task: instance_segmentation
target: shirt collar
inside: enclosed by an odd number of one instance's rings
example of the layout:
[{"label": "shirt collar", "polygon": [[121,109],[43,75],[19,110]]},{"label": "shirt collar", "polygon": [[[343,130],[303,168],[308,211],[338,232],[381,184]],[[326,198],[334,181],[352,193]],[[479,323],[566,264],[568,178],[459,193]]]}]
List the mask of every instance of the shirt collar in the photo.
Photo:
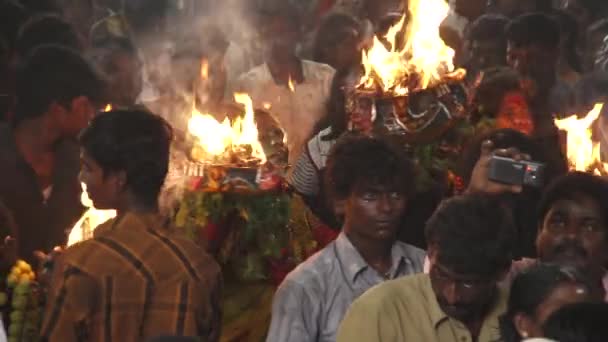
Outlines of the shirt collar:
[{"label": "shirt collar", "polygon": [[[335,241],[336,252],[338,259],[341,264],[348,279],[353,283],[361,272],[370,267],[350,241],[344,232],[341,232]],[[397,241],[392,247],[391,251],[392,259],[392,264],[390,272],[390,278],[393,279],[399,275],[399,271],[403,263],[411,264],[411,261],[403,248],[399,248]]]}]

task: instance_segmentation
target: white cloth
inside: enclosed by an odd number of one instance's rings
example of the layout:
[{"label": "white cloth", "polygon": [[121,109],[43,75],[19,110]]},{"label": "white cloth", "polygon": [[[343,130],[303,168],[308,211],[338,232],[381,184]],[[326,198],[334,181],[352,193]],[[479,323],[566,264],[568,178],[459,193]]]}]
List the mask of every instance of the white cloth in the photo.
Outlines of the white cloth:
[{"label": "white cloth", "polygon": [[7,342],[7,337],[5,329],[3,324],[3,320],[1,318],[1,314],[0,317],[0,342]]},{"label": "white cloth", "polygon": [[266,63],[253,69],[241,76],[237,82],[236,90],[249,94],[256,108],[267,108],[270,104],[270,111],[286,134],[289,151],[289,162],[293,165],[302,151],[304,146],[311,137],[314,128],[318,121],[326,115],[331,86],[335,72],[330,66],[310,61],[302,60],[304,82],[300,84],[295,84],[293,93],[286,85],[277,85],[274,80]]}]

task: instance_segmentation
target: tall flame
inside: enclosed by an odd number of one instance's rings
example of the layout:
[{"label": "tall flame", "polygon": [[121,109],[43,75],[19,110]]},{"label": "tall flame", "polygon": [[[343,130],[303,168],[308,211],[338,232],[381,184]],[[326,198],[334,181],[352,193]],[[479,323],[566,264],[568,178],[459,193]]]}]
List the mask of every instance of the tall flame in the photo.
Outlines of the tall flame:
[{"label": "tall flame", "polygon": [[608,163],[603,163],[600,154],[600,143],[592,141],[592,131],[591,126],[599,117],[604,105],[598,102],[594,107],[585,117],[580,119],[575,115],[559,120],[555,120],[555,124],[559,130],[567,131],[567,157],[569,161],[571,169],[576,171],[591,172],[597,175],[608,175]]},{"label": "tall flame", "polygon": [[288,87],[293,94],[295,91],[295,86],[293,81],[291,75],[289,75],[288,82]]},{"label": "tall flame", "polygon": [[[405,14],[399,22],[389,29],[385,37],[388,47],[375,36],[371,49],[363,51],[362,62],[365,72],[358,86],[366,89],[376,89],[377,85],[384,93],[393,93],[399,95],[407,94],[409,88],[424,89],[441,81],[444,76],[454,71],[453,59],[455,54],[442,40],[439,33],[440,24],[447,15],[449,10],[449,4],[444,0],[409,0],[409,12],[413,14],[408,21],[407,28],[403,30],[406,19]],[[403,33],[402,41],[406,43],[400,50],[397,37]]]},{"label": "tall flame", "polygon": [[94,230],[101,224],[117,216],[115,210],[99,210],[94,207],[92,202],[87,193],[85,184],[81,183],[82,188],[81,203],[83,206],[87,208],[84,214],[71,230],[68,238],[68,242],[67,246],[70,246],[81,241],[91,238]]},{"label": "tall flame", "polygon": [[203,114],[195,109],[188,123],[188,130],[198,141],[199,146],[204,150],[204,152],[212,157],[220,156],[229,151],[237,150],[248,147],[251,149],[251,156],[259,159],[261,163],[265,163],[266,159],[262,146],[258,139],[258,131],[256,126],[252,100],[247,94],[242,94],[236,93],[234,96],[236,102],[245,106],[245,116],[237,118],[232,125],[227,117],[221,124],[212,116],[208,114]]}]

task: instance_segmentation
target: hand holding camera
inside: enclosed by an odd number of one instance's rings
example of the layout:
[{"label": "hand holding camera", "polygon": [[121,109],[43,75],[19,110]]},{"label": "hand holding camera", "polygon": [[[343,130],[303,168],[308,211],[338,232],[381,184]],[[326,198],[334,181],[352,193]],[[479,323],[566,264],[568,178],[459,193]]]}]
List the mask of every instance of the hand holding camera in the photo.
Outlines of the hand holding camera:
[{"label": "hand holding camera", "polygon": [[545,166],[540,163],[530,161],[530,156],[514,148],[504,149],[494,149],[492,141],[487,141],[482,144],[480,157],[472,172],[471,179],[467,192],[472,193],[477,192],[495,194],[508,192],[519,193],[522,191],[524,186],[540,187],[544,182],[544,172]]}]

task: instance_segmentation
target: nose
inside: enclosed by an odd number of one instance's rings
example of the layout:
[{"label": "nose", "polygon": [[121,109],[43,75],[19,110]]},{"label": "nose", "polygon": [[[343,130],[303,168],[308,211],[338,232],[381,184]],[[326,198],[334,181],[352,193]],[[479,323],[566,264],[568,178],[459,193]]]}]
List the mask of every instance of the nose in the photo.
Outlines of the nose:
[{"label": "nose", "polygon": [[460,302],[461,297],[459,291],[458,292],[458,287],[456,282],[451,282],[445,286],[443,290],[443,296],[446,301],[448,305],[454,305]]},{"label": "nose", "polygon": [[393,205],[392,201],[389,196],[390,195],[384,195],[379,198],[378,205],[377,205],[379,213],[390,213],[393,209]]},{"label": "nose", "polygon": [[565,228],[567,228],[565,232],[567,238],[573,240],[579,239],[578,238],[579,234],[581,230],[579,226],[575,223],[571,223]]}]

